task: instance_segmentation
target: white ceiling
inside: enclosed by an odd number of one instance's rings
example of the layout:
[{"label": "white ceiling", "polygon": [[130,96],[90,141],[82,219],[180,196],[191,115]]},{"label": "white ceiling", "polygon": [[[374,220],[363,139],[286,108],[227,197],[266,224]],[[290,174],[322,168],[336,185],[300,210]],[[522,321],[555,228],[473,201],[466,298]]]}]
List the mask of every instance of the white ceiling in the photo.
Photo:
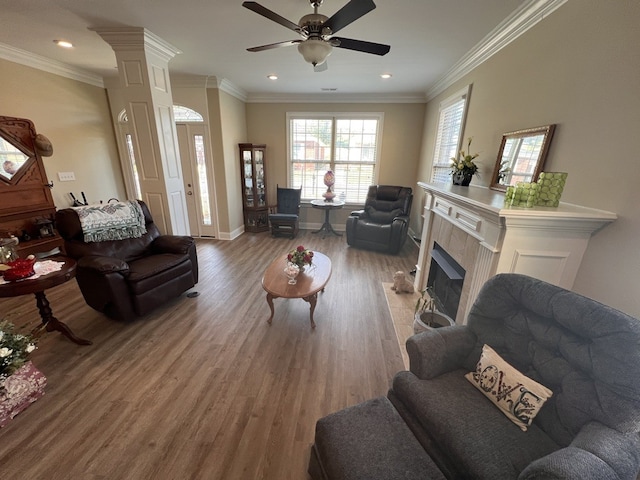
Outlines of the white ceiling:
[{"label": "white ceiling", "polygon": [[[143,27],[183,52],[169,62],[170,73],[204,75],[226,80],[248,95],[320,94],[325,88],[336,89],[337,94],[374,94],[382,96],[422,96],[463,57],[514,13],[533,3],[545,3],[538,0],[375,0],[377,8],[340,31],[339,36],[391,45],[391,51],[384,57],[335,48],[328,60],[328,71],[315,73],[312,66],[305,63],[295,46],[255,53],[247,52],[245,48],[298,38],[295,33],[243,7],[241,0],[2,0],[0,7],[0,44],[61,63],[74,69],[105,77],[117,75],[114,51],[91,27]],[[296,23],[304,15],[313,12],[307,0],[259,0],[260,4]],[[324,0],[319,12],[331,17],[347,0]],[[52,43],[56,38],[70,41],[76,46],[68,51]],[[379,78],[381,73],[391,73],[393,78],[386,80]],[[267,74],[278,74],[278,81],[267,80]]]}]

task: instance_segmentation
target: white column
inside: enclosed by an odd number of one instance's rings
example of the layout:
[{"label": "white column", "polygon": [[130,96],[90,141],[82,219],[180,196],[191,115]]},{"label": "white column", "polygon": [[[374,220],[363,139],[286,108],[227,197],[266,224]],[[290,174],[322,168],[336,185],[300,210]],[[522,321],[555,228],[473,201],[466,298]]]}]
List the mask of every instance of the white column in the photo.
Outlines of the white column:
[{"label": "white column", "polygon": [[425,203],[423,211],[423,226],[422,230],[418,261],[416,267],[416,273],[414,283],[414,287],[416,291],[420,291],[425,287],[427,279],[425,276],[428,271],[427,262],[430,261],[430,253],[431,249],[429,244],[430,233],[432,226],[432,221],[433,217],[432,208],[434,197],[429,192],[425,192]]},{"label": "white column", "polygon": [[478,253],[476,258],[473,276],[470,280],[471,282],[468,296],[463,317],[463,323],[466,324],[469,312],[480,290],[487,280],[494,275],[495,270],[495,266],[499,258],[499,252],[495,250],[484,242],[480,242]]},{"label": "white column", "polygon": [[181,51],[143,28],[137,27],[92,28],[113,48],[116,55],[118,70],[127,112],[132,129],[133,145],[143,198],[148,205],[159,228],[164,234],[189,235],[188,215],[177,138],[172,108],[173,104],[168,66],[168,61]]}]

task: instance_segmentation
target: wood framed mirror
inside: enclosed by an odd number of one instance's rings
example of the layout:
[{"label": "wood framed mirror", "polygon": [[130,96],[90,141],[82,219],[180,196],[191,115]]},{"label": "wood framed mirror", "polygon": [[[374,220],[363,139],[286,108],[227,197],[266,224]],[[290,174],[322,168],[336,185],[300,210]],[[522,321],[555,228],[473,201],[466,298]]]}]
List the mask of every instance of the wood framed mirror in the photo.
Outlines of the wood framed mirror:
[{"label": "wood framed mirror", "polygon": [[32,132],[29,124],[25,120],[6,117],[0,117],[0,180],[12,185],[17,184],[22,176],[36,160],[36,155],[34,150],[29,143],[28,135],[24,134],[25,130],[29,133],[35,134],[35,130]]},{"label": "wood framed mirror", "polygon": [[505,191],[508,186],[517,184],[519,182],[535,182],[543,168],[548,152],[550,143],[555,130],[555,124],[510,132],[503,134],[490,186],[493,190]]},{"label": "wood framed mirror", "polygon": [[62,240],[53,227],[53,222],[56,210],[50,191],[53,185],[48,180],[42,157],[42,150],[38,147],[42,144],[39,137],[47,144],[46,138],[38,134],[32,121],[22,118],[0,116],[0,238],[8,238],[12,235],[21,239],[16,250],[22,258],[30,254],[47,254],[57,252],[62,245]]}]

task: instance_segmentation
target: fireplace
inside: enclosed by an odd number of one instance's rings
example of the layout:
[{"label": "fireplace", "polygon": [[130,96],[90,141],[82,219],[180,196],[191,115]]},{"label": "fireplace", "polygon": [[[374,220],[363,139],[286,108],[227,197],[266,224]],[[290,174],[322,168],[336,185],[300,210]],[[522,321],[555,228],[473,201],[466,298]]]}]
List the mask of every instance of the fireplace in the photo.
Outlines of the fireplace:
[{"label": "fireplace", "polygon": [[432,294],[439,311],[455,320],[457,313],[462,293],[463,284],[465,275],[465,269],[448,254],[445,249],[435,241],[431,253],[431,263],[427,282],[427,286]]},{"label": "fireplace", "polygon": [[[504,193],[477,186],[461,187],[448,184],[431,184],[419,182],[425,193],[420,253],[416,267],[415,287],[420,290],[431,282],[432,249],[436,244],[464,270],[464,282],[455,279],[453,291],[462,285],[457,313],[449,314],[459,325],[465,324],[473,302],[487,279],[498,273],[522,273],[555,284],[567,289],[571,289],[591,235],[617,218],[615,213],[562,203],[557,208],[543,207],[528,208],[504,207]],[[445,303],[453,303],[446,295],[441,301]],[[436,288],[441,283],[435,278]]]}]

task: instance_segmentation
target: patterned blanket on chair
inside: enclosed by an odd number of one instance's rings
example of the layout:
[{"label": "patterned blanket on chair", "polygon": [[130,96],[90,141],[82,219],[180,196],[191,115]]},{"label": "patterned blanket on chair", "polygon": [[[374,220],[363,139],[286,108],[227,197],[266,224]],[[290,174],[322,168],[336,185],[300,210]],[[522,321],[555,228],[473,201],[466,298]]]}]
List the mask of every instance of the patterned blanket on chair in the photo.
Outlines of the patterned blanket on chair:
[{"label": "patterned blanket on chair", "polygon": [[85,242],[97,242],[111,240],[119,240],[140,237],[146,233],[144,215],[138,201],[121,202],[74,207],[79,217],[83,232]]}]

